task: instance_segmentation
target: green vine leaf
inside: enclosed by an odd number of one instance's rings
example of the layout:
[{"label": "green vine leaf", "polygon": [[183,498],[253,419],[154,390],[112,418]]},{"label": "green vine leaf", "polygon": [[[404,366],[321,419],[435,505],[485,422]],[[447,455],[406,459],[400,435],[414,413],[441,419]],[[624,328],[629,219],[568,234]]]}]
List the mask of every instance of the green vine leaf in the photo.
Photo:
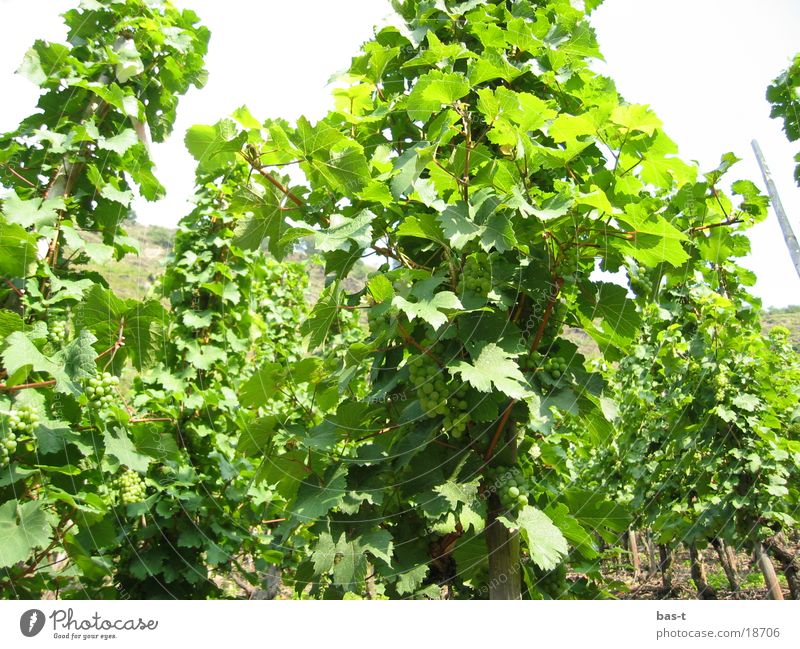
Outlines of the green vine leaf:
[{"label": "green vine leaf", "polygon": [[24,277],[37,258],[36,238],[34,234],[28,232],[20,225],[0,221],[0,274],[7,277]]},{"label": "green vine leaf", "polygon": [[566,539],[561,531],[545,513],[539,509],[528,505],[524,507],[513,520],[505,516],[498,517],[498,521],[511,530],[518,529],[526,544],[533,562],[543,570],[552,570],[559,564],[568,553],[569,547]]},{"label": "green vine leaf", "polygon": [[186,133],[185,142],[187,149],[198,162],[200,168],[209,171],[222,168],[233,163],[236,158],[236,153],[240,151],[244,143],[244,134],[239,133],[234,122],[230,120],[222,120],[215,125],[197,125],[190,128]]},{"label": "green vine leaf", "polygon": [[55,224],[59,210],[65,209],[65,204],[63,198],[40,199],[22,200],[16,193],[12,193],[3,199],[2,211],[8,222],[18,224],[24,228],[50,226]]},{"label": "green vine leaf", "polygon": [[421,76],[406,100],[406,108],[410,119],[415,120],[427,121],[433,113],[439,112],[443,106],[452,104],[469,93],[470,89],[470,83],[463,74],[434,71]]},{"label": "green vine leaf", "polygon": [[411,302],[400,296],[395,296],[391,304],[405,313],[410,321],[419,318],[437,329],[448,321],[445,311],[462,310],[463,306],[457,296],[452,291],[442,291],[426,297],[422,296],[415,302]]},{"label": "green vine leaf", "polygon": [[61,352],[52,357],[45,356],[22,331],[17,331],[7,338],[7,345],[2,355],[3,362],[9,374],[13,375],[23,368],[29,368],[35,372],[41,372],[53,377],[56,391],[77,396],[83,392],[80,380],[93,375],[95,371],[94,362],[97,354],[92,347],[95,337],[87,331],[82,331],[76,339]]},{"label": "green vine leaf", "polygon": [[452,373],[460,374],[463,379],[481,392],[487,393],[495,389],[514,399],[522,399],[531,393],[525,377],[520,370],[518,364],[513,360],[513,356],[494,343],[488,343],[482,347],[474,364],[462,361],[447,367]]},{"label": "green vine leaf", "polygon": [[0,568],[11,568],[16,564],[27,560],[35,550],[46,547],[52,536],[50,521],[42,502],[35,500],[20,503],[16,500],[10,500],[0,505]]},{"label": "green vine leaf", "polygon": [[111,430],[106,430],[103,437],[106,454],[115,458],[119,465],[123,465],[137,472],[144,473],[153,459],[138,452],[133,442],[124,428],[120,427],[115,427]]}]

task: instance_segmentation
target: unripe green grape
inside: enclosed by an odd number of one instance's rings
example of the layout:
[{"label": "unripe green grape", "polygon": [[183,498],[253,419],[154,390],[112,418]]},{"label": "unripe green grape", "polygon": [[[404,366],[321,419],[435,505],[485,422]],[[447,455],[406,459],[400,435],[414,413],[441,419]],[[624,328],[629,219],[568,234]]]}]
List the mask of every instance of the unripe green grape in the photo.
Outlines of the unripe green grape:
[{"label": "unripe green grape", "polygon": [[143,501],[146,497],[146,487],[142,479],[139,474],[128,469],[117,478],[117,487],[119,491],[120,499],[123,504],[133,504]]},{"label": "unripe green grape", "polygon": [[115,402],[115,389],[120,383],[119,377],[113,375],[107,372],[103,372],[99,377],[92,377],[87,380],[85,384],[85,392],[89,399],[90,403],[101,408],[109,406]]},{"label": "unripe green grape", "polygon": [[378,337],[382,332],[390,328],[391,324],[390,315],[388,311],[379,315],[374,312],[374,308],[367,309],[368,324],[369,330],[374,337]]},{"label": "unripe green grape", "polygon": [[6,420],[6,426],[0,428],[0,466],[6,465],[10,460],[12,455],[17,451],[20,440],[20,434],[32,433],[38,424],[39,420],[38,414],[31,408],[27,406],[10,411]]},{"label": "unripe green grape", "polygon": [[496,492],[503,508],[512,512],[520,510],[529,503],[529,497],[528,480],[519,467],[490,467],[486,469],[486,481],[491,491]]},{"label": "unripe green grape", "polygon": [[66,322],[62,321],[56,321],[48,324],[48,339],[52,344],[57,345],[63,344],[68,339]]},{"label": "unripe green grape", "polygon": [[492,287],[488,256],[483,253],[477,253],[469,256],[464,264],[459,280],[457,289],[460,294],[469,291],[484,295],[490,292]]},{"label": "unripe green grape", "polygon": [[24,406],[11,411],[8,415],[7,423],[10,430],[13,433],[21,432],[26,433],[32,433],[37,427],[40,422],[40,416],[29,406]]}]

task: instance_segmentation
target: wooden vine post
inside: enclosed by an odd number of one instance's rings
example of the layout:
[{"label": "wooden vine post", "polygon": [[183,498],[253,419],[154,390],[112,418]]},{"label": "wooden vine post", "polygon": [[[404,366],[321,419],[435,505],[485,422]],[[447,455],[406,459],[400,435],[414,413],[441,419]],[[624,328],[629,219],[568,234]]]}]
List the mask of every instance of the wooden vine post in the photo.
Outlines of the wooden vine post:
[{"label": "wooden vine post", "polygon": [[[495,493],[489,499],[489,516],[487,520],[485,533],[489,570],[489,600],[522,600],[522,570],[519,531],[510,530],[496,518],[501,511],[501,504]],[[517,452],[515,440],[513,438],[513,427],[509,427],[503,432],[504,440],[499,454],[510,463],[516,461]]]},{"label": "wooden vine post", "polygon": [[754,557],[756,562],[764,577],[767,588],[768,599],[777,600],[783,600],[784,596],[772,562],[765,550],[764,545],[760,542],[754,543]]},{"label": "wooden vine post", "polygon": [[778,191],[766,162],[762,151],[757,141],[753,139],[752,146],[758,163],[774,210],[778,219],[788,251],[798,276],[800,276],[800,245],[781,201]]},{"label": "wooden vine post", "polygon": [[627,539],[628,549],[630,554],[631,562],[634,574],[634,579],[638,579],[641,574],[640,556],[639,555],[637,540],[637,535],[634,529],[630,529],[628,532]]}]

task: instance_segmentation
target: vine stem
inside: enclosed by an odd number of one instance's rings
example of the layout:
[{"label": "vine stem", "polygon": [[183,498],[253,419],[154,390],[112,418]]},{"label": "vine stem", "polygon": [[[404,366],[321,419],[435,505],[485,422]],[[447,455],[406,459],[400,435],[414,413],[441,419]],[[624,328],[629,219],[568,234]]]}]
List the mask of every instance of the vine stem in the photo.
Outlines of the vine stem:
[{"label": "vine stem", "polygon": [[689,230],[689,234],[694,234],[699,232],[708,230],[719,227],[723,227],[742,223],[744,221],[741,219],[729,219],[721,222],[694,227]]},{"label": "vine stem", "polygon": [[471,155],[473,147],[472,136],[471,121],[467,105],[462,107],[457,105],[456,109],[461,117],[465,139],[464,166],[463,177],[461,181],[462,197],[465,202],[469,203],[469,189],[471,168]]},{"label": "vine stem", "polygon": [[4,277],[2,279],[5,284],[19,297],[24,297],[25,293],[20,289],[13,284],[10,280]]},{"label": "vine stem", "polygon": [[117,351],[124,345],[124,334],[125,320],[123,316],[120,321],[118,332],[117,339],[112,346],[97,356],[97,359],[101,358],[108,354],[112,354],[104,368],[105,371],[113,361]]},{"label": "vine stem", "polygon": [[368,439],[372,439],[373,438],[391,431],[401,427],[400,425],[395,425],[379,429],[378,431],[357,439],[355,441],[359,443]]},{"label": "vine stem", "polygon": [[502,416],[488,447],[484,459],[488,462],[493,456],[494,451],[505,428],[509,419],[514,406],[517,402],[517,399],[512,399],[509,403],[504,411]]},{"label": "vine stem", "polygon": [[5,384],[0,384],[0,391],[13,392],[28,389],[33,389],[47,387],[51,387],[56,385],[56,380],[49,380],[47,381],[38,382],[34,383],[24,384],[13,386],[9,386]]},{"label": "vine stem", "polygon": [[397,324],[398,330],[406,343],[409,344],[430,357],[442,368],[442,361],[432,353],[429,348],[425,348],[416,341],[403,326],[399,321]]},{"label": "vine stem", "polygon": [[239,155],[257,172],[299,207],[304,207],[303,201],[298,197],[287,187],[265,169],[263,165],[259,162],[251,159],[239,151]]},{"label": "vine stem", "polygon": [[536,333],[532,344],[530,350],[532,352],[536,350],[541,342],[543,335],[561,291],[564,281],[562,278],[558,277],[555,282],[555,290],[552,294],[547,306],[544,314]]},{"label": "vine stem", "polygon": [[339,309],[351,311],[354,311],[368,309],[371,307],[368,305],[355,305],[357,306],[341,305],[341,304],[336,306]]},{"label": "vine stem", "polygon": [[461,449],[457,446],[453,445],[443,441],[443,440],[434,439],[432,442],[437,445],[447,448],[455,450],[459,450]]},{"label": "vine stem", "polygon": [[[563,279],[558,277],[555,283],[556,290],[552,294],[535,335],[534,340],[530,348],[531,352],[536,350],[541,342],[547,325],[551,317],[563,284]],[[488,461],[492,458],[495,449],[507,424],[514,406],[519,401],[516,399],[512,399],[507,406],[499,422],[492,439],[487,449],[484,459]]]},{"label": "vine stem", "polygon": [[397,252],[387,247],[373,245],[372,248],[376,253],[382,256],[394,259],[410,268],[415,269],[413,268],[420,269],[425,267],[416,263],[401,252]]},{"label": "vine stem", "polygon": [[32,188],[36,188],[36,185],[26,178],[19,173],[8,164],[2,165],[13,175],[20,180],[25,183]]}]

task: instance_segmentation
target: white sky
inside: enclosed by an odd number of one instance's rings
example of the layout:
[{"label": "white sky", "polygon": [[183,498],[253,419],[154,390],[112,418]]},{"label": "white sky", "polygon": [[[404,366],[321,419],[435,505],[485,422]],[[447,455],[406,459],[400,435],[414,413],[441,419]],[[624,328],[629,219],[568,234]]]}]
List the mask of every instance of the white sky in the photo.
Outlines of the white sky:
[{"label": "white sky", "polygon": [[[732,151],[744,160],[731,173],[732,179],[747,178],[764,187],[750,147],[751,138],[759,139],[790,218],[800,234],[800,190],[792,181],[793,157],[800,146],[787,143],[777,122],[769,119],[769,106],[764,98],[766,86],[800,48],[800,1],[783,0],[607,0],[592,18],[607,63],[600,70],[613,78],[628,101],[651,104],[662,120],[669,135],[680,145],[682,157],[699,161],[703,169],[715,168],[722,153]],[[168,198],[156,204],[136,202],[139,221],[173,226],[189,208],[195,162],[183,151],[183,132],[194,123],[211,123],[245,103],[256,117],[283,117],[292,120],[303,114],[314,120],[324,115],[331,105],[328,78],[347,67],[359,44],[371,37],[373,25],[380,23],[391,13],[388,0],[224,0],[177,0],[175,4],[195,10],[213,33],[207,63],[211,80],[203,91],[193,91],[181,101],[176,131],[170,141],[154,149],[160,177],[168,189]],[[37,88],[13,74],[28,47],[37,38],[61,41],[66,33],[58,14],[76,4],[78,0],[0,0],[0,131],[11,130],[34,107]],[[760,277],[756,290],[768,307],[800,303],[800,282],[792,266],[774,214],[750,233],[754,252],[746,262]]]}]

